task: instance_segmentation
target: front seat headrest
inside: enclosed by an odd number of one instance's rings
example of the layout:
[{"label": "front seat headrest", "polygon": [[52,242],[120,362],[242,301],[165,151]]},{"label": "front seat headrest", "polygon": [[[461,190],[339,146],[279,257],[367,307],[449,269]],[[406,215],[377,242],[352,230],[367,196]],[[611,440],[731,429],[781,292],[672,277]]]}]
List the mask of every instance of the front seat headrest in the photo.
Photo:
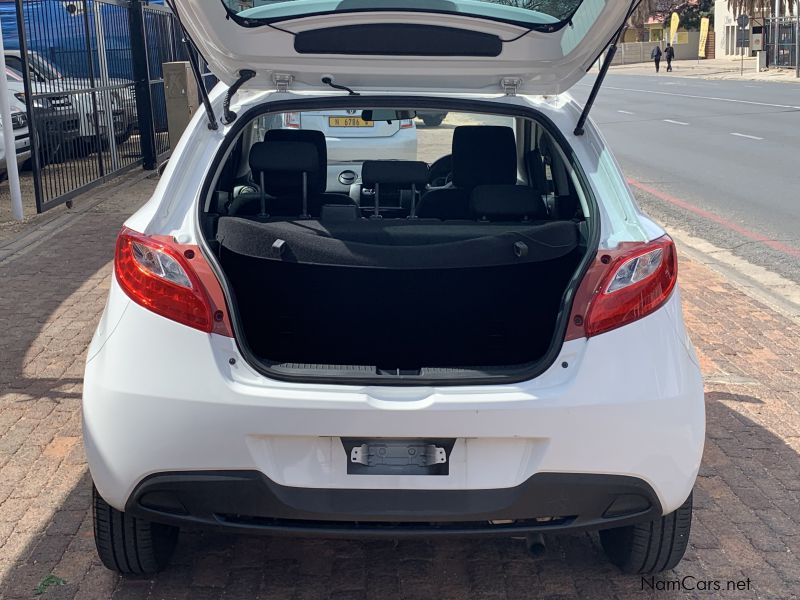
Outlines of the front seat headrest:
[{"label": "front seat headrest", "polygon": [[528,186],[506,185],[483,185],[475,188],[471,195],[471,205],[473,214],[479,218],[494,221],[514,221],[526,219],[535,220],[547,218],[547,209],[540,192]]},{"label": "front seat headrest", "polygon": [[482,126],[459,126],[455,128],[452,143],[453,169],[453,185],[458,188],[471,189],[479,185],[502,184],[515,184],[517,180],[517,166],[515,132],[508,126]]}]

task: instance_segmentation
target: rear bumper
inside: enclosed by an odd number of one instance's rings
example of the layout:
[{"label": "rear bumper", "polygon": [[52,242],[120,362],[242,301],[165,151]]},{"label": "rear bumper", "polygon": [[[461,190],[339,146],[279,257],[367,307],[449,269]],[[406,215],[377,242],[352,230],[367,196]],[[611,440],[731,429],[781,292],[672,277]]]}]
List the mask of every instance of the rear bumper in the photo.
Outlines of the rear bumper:
[{"label": "rear bumper", "polygon": [[200,525],[217,528],[269,533],[283,533],[351,537],[405,537],[417,535],[505,535],[547,530],[580,530],[609,528],[657,518],[663,513],[657,496],[648,484],[634,477],[587,474],[538,473],[513,488],[475,490],[369,490],[296,488],[281,486],[257,471],[208,471],[153,474],[136,487],[125,508],[126,512],[154,521],[182,525]]},{"label": "rear bumper", "polygon": [[[91,475],[100,494],[115,508],[124,510],[144,480],[162,473],[257,472],[278,486],[271,488],[279,498],[308,494],[332,503],[340,494],[369,497],[378,489],[388,496],[418,491],[427,499],[440,493],[470,499],[473,493],[504,494],[543,474],[560,473],[631,477],[646,483],[653,491],[663,514],[680,507],[694,485],[703,449],[704,413],[702,379],[682,323],[678,293],[657,312],[629,325],[588,340],[567,341],[554,365],[535,380],[515,384],[453,387],[391,387],[288,383],[267,379],[249,367],[230,338],[210,335],[167,320],[129,301],[113,278],[109,301],[88,353],[83,400],[84,442]],[[455,440],[446,475],[350,475],[342,438],[446,438]],[[462,520],[502,519],[507,512],[473,511],[468,502]],[[316,516],[301,512],[300,519],[322,520],[324,509]],[[556,487],[545,495],[566,498]],[[272,518],[287,516],[265,511]]]}]

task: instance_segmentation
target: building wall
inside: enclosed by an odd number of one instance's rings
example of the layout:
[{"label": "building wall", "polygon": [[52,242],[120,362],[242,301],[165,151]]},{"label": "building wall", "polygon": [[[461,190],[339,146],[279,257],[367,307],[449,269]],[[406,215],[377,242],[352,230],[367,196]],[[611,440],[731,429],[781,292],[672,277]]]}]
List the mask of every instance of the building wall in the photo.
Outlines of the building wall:
[{"label": "building wall", "polygon": [[[728,0],[715,0],[714,13],[715,49],[717,57],[734,56],[740,56],[743,52],[746,57],[754,54],[750,48],[738,49],[736,47],[737,20],[733,13],[728,7]],[[751,40],[753,33],[753,27],[764,26],[764,21],[763,16],[759,10],[755,15],[747,15],[750,17],[749,28],[749,35]]]},{"label": "building wall", "polygon": [[[639,43],[625,43],[621,44],[615,56],[612,64],[616,65],[649,62],[652,49],[655,45],[659,45],[663,49],[665,46],[665,42],[641,42]],[[699,41],[700,33],[697,31],[682,32],[678,39],[685,39],[685,43],[678,43],[674,45],[675,53],[675,60],[694,60],[698,59]]]},{"label": "building wall", "polygon": [[715,52],[717,57],[723,57],[727,55],[730,44],[729,34],[731,26],[735,26],[736,22],[732,12],[728,6],[728,0],[715,0],[714,9]]}]

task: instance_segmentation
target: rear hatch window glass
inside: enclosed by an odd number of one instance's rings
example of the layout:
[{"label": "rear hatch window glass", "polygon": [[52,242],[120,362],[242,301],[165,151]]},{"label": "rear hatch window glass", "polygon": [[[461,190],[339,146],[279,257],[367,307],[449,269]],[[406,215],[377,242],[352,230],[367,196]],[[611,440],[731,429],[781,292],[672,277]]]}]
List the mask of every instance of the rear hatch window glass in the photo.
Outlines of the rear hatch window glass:
[{"label": "rear hatch window glass", "polygon": [[[320,14],[356,12],[393,11],[430,12],[473,16],[515,23],[536,29],[554,30],[567,23],[584,0],[285,0],[281,1],[259,0],[222,0],[230,16],[237,17],[236,21],[243,25],[252,26],[275,21]],[[594,3],[604,5],[604,1]]]}]

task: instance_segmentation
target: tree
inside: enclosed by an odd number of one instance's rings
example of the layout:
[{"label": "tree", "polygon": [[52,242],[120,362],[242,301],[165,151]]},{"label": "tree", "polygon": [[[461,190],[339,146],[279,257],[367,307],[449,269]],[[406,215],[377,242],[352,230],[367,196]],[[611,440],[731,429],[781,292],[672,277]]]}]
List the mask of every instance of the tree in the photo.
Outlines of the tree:
[{"label": "tree", "polygon": [[652,18],[660,19],[667,18],[676,7],[686,3],[686,0],[643,0],[636,8],[628,22],[628,26],[632,29],[636,30],[637,36],[640,40],[644,31],[644,24]]},{"label": "tree", "polygon": [[[713,22],[714,4],[713,0],[700,0],[696,2],[683,2],[672,10],[678,13],[681,19],[681,26],[686,30],[698,30],[700,26],[700,20],[705,17],[710,17]],[[665,26],[669,26],[670,16],[665,14]]]},{"label": "tree", "polygon": [[[772,15],[775,3],[774,0],[728,0],[728,6],[735,16],[742,14],[752,16],[761,10],[761,14],[768,15]],[[780,0],[780,14],[785,15],[789,14],[794,16],[794,11],[796,0]]]}]

